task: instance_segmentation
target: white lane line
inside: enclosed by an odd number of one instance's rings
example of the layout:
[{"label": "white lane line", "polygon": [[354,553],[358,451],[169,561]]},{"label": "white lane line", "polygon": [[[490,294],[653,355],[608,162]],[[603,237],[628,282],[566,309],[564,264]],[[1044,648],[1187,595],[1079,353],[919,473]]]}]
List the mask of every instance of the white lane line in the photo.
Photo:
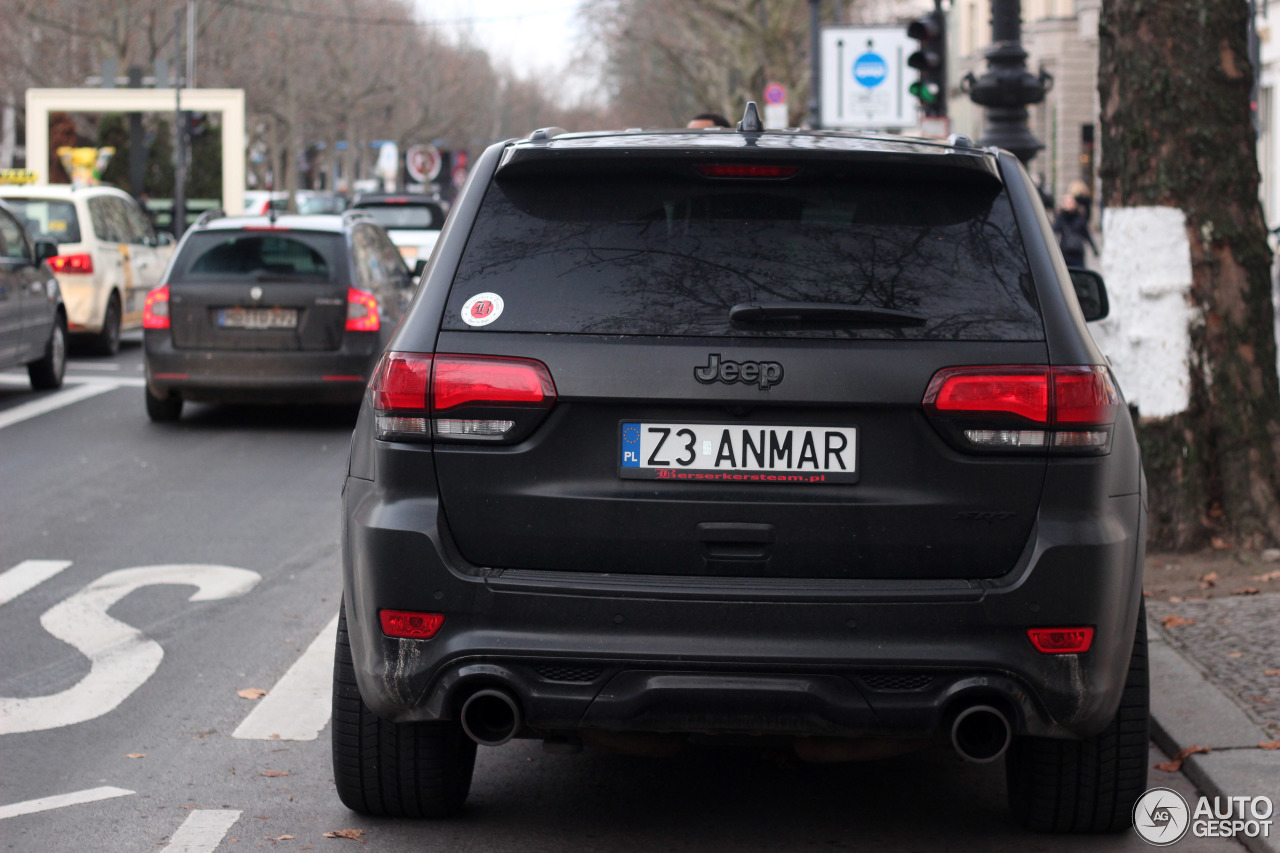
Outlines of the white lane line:
[{"label": "white lane line", "polygon": [[[110,387],[145,387],[145,377],[118,376],[76,375],[70,368],[65,377],[65,381],[69,386],[88,385],[104,385]],[[6,386],[25,389],[30,387],[29,379],[25,374],[5,373],[0,373],[0,386]],[[140,372],[143,367],[139,366]]]},{"label": "white lane line", "polygon": [[46,397],[13,407],[0,412],[0,429],[4,428],[112,390],[119,385],[100,383],[87,383],[65,389]]},{"label": "white lane line", "polygon": [[299,741],[316,739],[329,720],[331,712],[332,671],[335,649],[338,617],[334,616],[309,646],[233,733],[233,738],[263,740],[274,739]]},{"label": "white lane line", "polygon": [[52,560],[33,560],[23,561],[0,575],[0,605],[5,604],[56,575],[71,565],[72,561]]},{"label": "white lane line", "polygon": [[232,826],[239,818],[242,812],[238,810],[193,810],[179,828],[171,837],[169,844],[162,849],[161,853],[212,853]]},{"label": "white lane line", "polygon": [[111,712],[154,674],[165,654],[161,646],[134,628],[108,615],[108,609],[136,589],[155,584],[193,585],[199,589],[187,599],[194,602],[229,598],[245,594],[262,579],[255,571],[217,565],[177,564],[122,569],[110,572],[45,612],[40,621],[47,632],[76,648],[90,660],[90,670],[78,683],[58,693],[31,697],[0,697],[0,734],[41,731],[87,721]]},{"label": "white lane line", "polygon": [[134,791],[108,786],[41,798],[0,806],[0,820],[28,814],[57,809],[68,806],[133,795]]},{"label": "white lane line", "polygon": [[85,361],[69,360],[67,364],[68,369],[86,370],[119,371],[121,365],[114,363],[98,363]]}]

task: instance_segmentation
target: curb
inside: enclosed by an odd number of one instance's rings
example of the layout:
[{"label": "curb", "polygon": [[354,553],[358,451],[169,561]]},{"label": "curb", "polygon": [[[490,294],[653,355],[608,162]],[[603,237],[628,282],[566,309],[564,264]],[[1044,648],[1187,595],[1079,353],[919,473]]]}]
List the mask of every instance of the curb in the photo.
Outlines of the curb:
[{"label": "curb", "polygon": [[[1256,744],[1275,738],[1248,718],[1236,703],[1207,678],[1199,668],[1165,641],[1162,626],[1149,619],[1149,653],[1151,696],[1151,739],[1171,757],[1181,750],[1196,745],[1212,747],[1212,752],[1188,756],[1182,766],[1183,773],[1208,797],[1247,796],[1268,796],[1275,807],[1280,808],[1280,751],[1259,750]],[[1273,834],[1269,837],[1236,837],[1252,853],[1280,853],[1280,814],[1272,817]]]}]

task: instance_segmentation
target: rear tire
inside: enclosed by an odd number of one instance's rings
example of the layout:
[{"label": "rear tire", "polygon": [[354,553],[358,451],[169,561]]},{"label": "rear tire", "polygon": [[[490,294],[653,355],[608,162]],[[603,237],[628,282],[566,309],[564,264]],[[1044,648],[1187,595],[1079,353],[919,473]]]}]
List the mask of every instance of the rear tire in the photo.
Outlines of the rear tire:
[{"label": "rear tire", "polygon": [[1133,806],[1146,789],[1149,739],[1149,692],[1145,606],[1140,606],[1134,647],[1119,708],[1114,718],[1100,734],[1082,741],[1029,737],[1016,737],[1006,759],[1008,801],[1015,820],[1027,829],[1044,832],[1077,833],[1119,832],[1130,827]]},{"label": "rear tire", "polygon": [[49,340],[41,358],[28,364],[29,379],[34,390],[54,390],[62,387],[67,361],[67,334],[65,317],[59,312],[55,317]]},{"label": "rear tire", "polygon": [[152,422],[174,422],[180,418],[183,405],[183,401],[180,397],[172,396],[162,398],[154,395],[149,387],[144,388],[147,415]]},{"label": "rear tire", "polygon": [[332,750],[334,777],[339,798],[348,808],[366,815],[426,818],[446,817],[460,811],[469,793],[477,745],[466,737],[458,721],[447,721],[397,724],[381,719],[363,703],[356,683],[343,603],[339,618],[334,669],[332,725]]},{"label": "rear tire", "polygon": [[122,318],[120,301],[118,294],[112,293],[105,312],[102,329],[93,340],[93,348],[98,354],[106,356],[113,356],[118,353],[120,345],[121,327]]}]

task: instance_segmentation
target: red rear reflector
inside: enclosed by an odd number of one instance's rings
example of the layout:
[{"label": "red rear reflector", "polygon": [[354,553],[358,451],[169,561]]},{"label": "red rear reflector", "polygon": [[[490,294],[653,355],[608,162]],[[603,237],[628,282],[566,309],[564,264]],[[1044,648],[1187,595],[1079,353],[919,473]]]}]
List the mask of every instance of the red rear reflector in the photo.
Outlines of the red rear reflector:
[{"label": "red rear reflector", "polygon": [[1080,627],[1078,628],[1033,628],[1026,631],[1032,644],[1039,652],[1047,654],[1071,654],[1088,652],[1095,632],[1093,627]]},{"label": "red rear reflector", "polygon": [[950,368],[939,371],[934,377],[926,393],[924,403],[942,413],[977,413],[1010,414],[1041,424],[1048,423],[1049,395],[1048,369],[1044,368],[995,368]]},{"label": "red rear reflector", "polygon": [[392,610],[381,610],[379,614],[382,630],[387,636],[404,638],[431,639],[439,630],[445,620],[444,614],[434,613],[426,613]]},{"label": "red rear reflector", "polygon": [[387,353],[382,358],[375,372],[370,386],[374,396],[373,406],[379,412],[387,413],[404,412],[425,412],[428,407],[427,391],[429,384],[433,357],[429,354],[397,353]]},{"label": "red rear reflector", "polygon": [[378,304],[375,294],[349,286],[348,293],[348,303],[345,330],[350,331],[378,331],[380,327]]},{"label": "red rear reflector", "polygon": [[707,164],[697,166],[698,171],[707,177],[724,178],[738,178],[777,179],[790,177],[798,173],[799,167],[790,165],[750,164]]},{"label": "red rear reflector", "polygon": [[147,295],[144,302],[143,323],[144,329],[170,329],[169,300],[169,288],[167,284],[150,291]]},{"label": "red rear reflector", "polygon": [[539,361],[515,358],[461,356],[457,355],[442,355],[436,357],[432,394],[434,410],[439,411],[465,405],[476,406],[525,406],[537,408],[548,408],[556,401],[556,389],[547,367]]},{"label": "red rear reflector", "polygon": [[47,259],[47,263],[55,273],[92,273],[94,269],[91,255],[87,253],[60,255]]}]

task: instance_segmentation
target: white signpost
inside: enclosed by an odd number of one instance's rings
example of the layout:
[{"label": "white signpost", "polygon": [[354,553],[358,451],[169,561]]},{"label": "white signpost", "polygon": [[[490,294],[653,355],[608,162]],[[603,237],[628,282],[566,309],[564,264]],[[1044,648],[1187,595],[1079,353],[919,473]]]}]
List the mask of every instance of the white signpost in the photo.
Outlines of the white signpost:
[{"label": "white signpost", "polygon": [[918,125],[918,105],[908,89],[918,73],[905,63],[917,44],[906,36],[905,27],[827,27],[822,30],[821,123],[826,129],[900,130]]}]

